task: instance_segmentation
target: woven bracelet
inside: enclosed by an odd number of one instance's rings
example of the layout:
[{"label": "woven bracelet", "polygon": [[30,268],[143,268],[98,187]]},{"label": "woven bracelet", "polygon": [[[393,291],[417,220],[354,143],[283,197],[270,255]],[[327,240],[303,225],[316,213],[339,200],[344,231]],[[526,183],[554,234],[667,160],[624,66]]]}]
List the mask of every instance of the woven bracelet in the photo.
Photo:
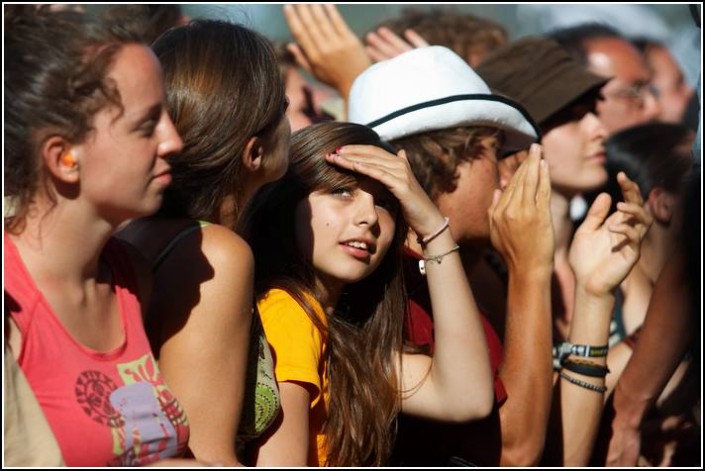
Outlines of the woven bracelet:
[{"label": "woven bracelet", "polygon": [[600,386],[589,383],[578,379],[571,376],[567,375],[561,371],[557,372],[561,377],[565,379],[571,383],[584,388],[600,393],[603,393],[608,389],[604,386]]},{"label": "woven bracelet", "polygon": [[563,368],[569,371],[591,377],[603,378],[611,371],[606,366],[598,365],[591,362],[572,359],[571,360],[567,360],[562,363]]}]

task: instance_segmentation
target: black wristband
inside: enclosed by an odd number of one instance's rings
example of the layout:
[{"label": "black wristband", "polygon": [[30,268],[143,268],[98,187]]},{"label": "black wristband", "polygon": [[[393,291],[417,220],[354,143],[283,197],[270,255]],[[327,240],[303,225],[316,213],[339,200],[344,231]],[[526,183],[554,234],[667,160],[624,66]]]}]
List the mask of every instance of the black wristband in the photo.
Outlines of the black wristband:
[{"label": "black wristband", "polygon": [[563,368],[569,371],[591,377],[604,378],[610,370],[605,366],[598,365],[587,361],[571,360],[567,360],[562,363]]}]

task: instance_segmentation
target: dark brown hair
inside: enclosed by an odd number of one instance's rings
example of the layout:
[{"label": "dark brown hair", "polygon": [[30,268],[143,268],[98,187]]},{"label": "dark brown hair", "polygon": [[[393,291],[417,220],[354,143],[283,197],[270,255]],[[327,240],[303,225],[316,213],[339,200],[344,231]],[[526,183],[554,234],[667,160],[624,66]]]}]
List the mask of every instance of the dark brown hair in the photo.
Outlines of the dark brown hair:
[{"label": "dark brown hair", "polygon": [[417,134],[394,140],[393,144],[397,147],[405,150],[415,176],[426,192],[435,202],[440,194],[453,192],[456,188],[458,176],[457,169],[458,165],[480,156],[483,151],[482,140],[488,137],[501,137],[500,132],[494,128],[479,126],[469,127],[451,128]]},{"label": "dark brown hair", "polygon": [[166,191],[160,215],[217,221],[220,206],[227,196],[235,194],[242,185],[242,153],[247,142],[253,136],[270,139],[283,118],[287,103],[282,79],[274,52],[268,40],[259,34],[242,26],[222,21],[198,20],[170,30],[156,41],[153,47],[164,69],[168,111],[184,143],[184,149],[180,154],[169,158],[172,169],[173,183]]},{"label": "dark brown hair", "polygon": [[295,212],[297,205],[313,191],[332,190],[341,186],[356,186],[358,176],[337,168],[327,162],[323,157],[342,145],[357,144],[375,145],[393,151],[374,131],[362,125],[332,122],[313,125],[294,133],[290,150],[291,162],[284,178],[262,189],[250,208],[246,233],[257,260],[256,275],[256,291],[259,298],[275,287],[285,290],[298,301],[324,336],[328,353],[330,385],[330,404],[324,428],[327,438],[328,455],[327,466],[382,466],[390,456],[394,438],[394,422],[400,406],[399,384],[394,363],[395,355],[400,362],[403,324],[407,304],[401,268],[402,249],[407,229],[398,210],[394,240],[377,270],[365,279],[347,286],[334,316],[328,316],[327,326],[318,319],[306,296],[315,293],[315,276],[311,261],[298,251],[295,244]]},{"label": "dark brown hair", "polygon": [[95,114],[107,106],[115,106],[122,110],[120,94],[114,81],[108,78],[114,59],[123,46],[133,43],[143,43],[138,35],[117,27],[109,27],[89,15],[73,11],[51,11],[47,8],[33,9],[6,9],[5,25],[4,134],[4,195],[12,197],[13,215],[4,222],[8,230],[20,230],[30,204],[41,186],[47,187],[49,198],[54,197],[46,183],[46,174],[38,154],[43,142],[50,137],[58,135],[75,144],[83,143],[93,129],[92,124]]}]

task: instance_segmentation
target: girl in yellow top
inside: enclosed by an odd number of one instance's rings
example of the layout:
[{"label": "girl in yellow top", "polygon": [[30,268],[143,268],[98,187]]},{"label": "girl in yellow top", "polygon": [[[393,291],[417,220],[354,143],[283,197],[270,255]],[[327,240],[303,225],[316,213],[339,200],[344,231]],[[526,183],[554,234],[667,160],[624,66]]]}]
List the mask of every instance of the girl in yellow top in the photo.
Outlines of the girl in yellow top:
[{"label": "girl in yellow top", "polygon": [[[457,246],[444,218],[415,179],[403,150],[396,155],[368,127],[347,123],[322,123],[296,132],[291,143],[289,170],[282,180],[264,189],[250,209],[247,232],[256,259],[256,290],[265,333],[274,351],[276,373],[284,413],[261,441],[255,458],[258,465],[285,465],[378,466],[386,464],[394,439],[394,421],[399,411],[419,416],[457,422],[482,418],[490,412],[493,402],[492,377],[479,314],[457,252]],[[408,223],[424,246],[425,270],[433,305],[437,346],[433,357],[403,351],[403,321],[407,306],[401,271],[401,256]]]}]

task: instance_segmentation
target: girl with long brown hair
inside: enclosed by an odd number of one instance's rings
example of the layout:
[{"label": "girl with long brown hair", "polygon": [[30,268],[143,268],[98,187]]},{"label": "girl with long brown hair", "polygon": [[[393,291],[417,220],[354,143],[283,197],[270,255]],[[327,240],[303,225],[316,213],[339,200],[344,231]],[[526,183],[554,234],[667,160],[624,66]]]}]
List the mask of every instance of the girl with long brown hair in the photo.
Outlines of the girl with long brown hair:
[{"label": "girl with long brown hair", "polygon": [[[283,179],[262,189],[247,217],[247,236],[255,254],[258,304],[267,338],[274,351],[276,373],[284,413],[261,442],[255,458],[258,465],[380,466],[387,463],[394,439],[394,421],[399,411],[440,420],[465,421],[485,417],[492,406],[492,380],[486,346],[478,312],[446,220],[416,181],[403,151],[396,154],[375,132],[364,126],[347,123],[323,123],[306,128],[293,135],[289,170]],[[437,347],[433,357],[405,352],[402,333],[407,304],[400,263],[408,225],[419,237],[424,248],[424,266],[434,307]]]}]

